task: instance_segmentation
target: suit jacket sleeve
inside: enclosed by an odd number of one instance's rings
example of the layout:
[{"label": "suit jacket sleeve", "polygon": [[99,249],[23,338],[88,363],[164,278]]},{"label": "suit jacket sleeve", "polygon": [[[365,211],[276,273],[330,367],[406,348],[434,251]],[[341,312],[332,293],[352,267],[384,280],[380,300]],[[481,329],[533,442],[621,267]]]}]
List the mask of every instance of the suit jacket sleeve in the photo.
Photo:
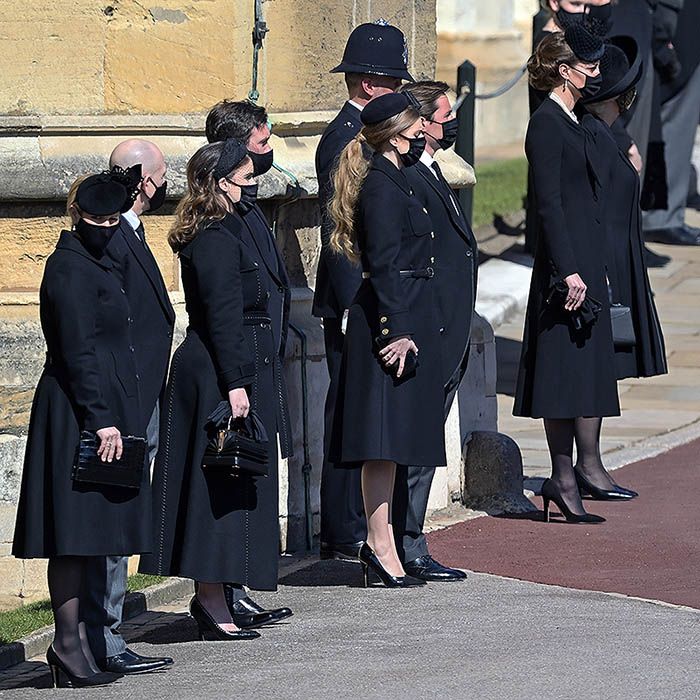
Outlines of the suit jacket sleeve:
[{"label": "suit jacket sleeve", "polygon": [[46,290],[52,314],[56,321],[56,338],[58,343],[59,361],[66,371],[70,395],[77,406],[80,414],[81,429],[93,431],[112,426],[119,427],[102,393],[100,378],[105,369],[100,367],[96,347],[96,331],[98,302],[96,290],[85,288],[76,269],[60,269],[48,282]]},{"label": "suit jacket sleeve", "polygon": [[243,300],[240,263],[240,247],[232,234],[219,228],[210,228],[199,233],[191,255],[191,259],[204,312],[206,326],[213,353],[213,359],[219,383],[228,390],[252,385],[255,373],[255,363],[243,331]]},{"label": "suit jacket sleeve", "polygon": [[321,242],[324,249],[331,286],[340,306],[344,309],[349,308],[357,291],[359,283],[359,274],[357,268],[344,256],[336,253],[329,248],[331,234],[334,228],[334,223],[328,211],[328,206],[333,195],[332,173],[339,156],[349,140],[335,130],[328,134],[320,146],[316,164],[319,193],[319,201],[321,212]]},{"label": "suit jacket sleeve", "polygon": [[401,284],[399,257],[401,246],[402,231],[405,226],[405,211],[397,202],[398,189],[388,183],[366,181],[361,194],[360,211],[364,233],[363,251],[370,276],[370,280],[378,301],[379,326],[383,342],[396,337],[410,335],[413,333],[409,311]]},{"label": "suit jacket sleeve", "polygon": [[531,121],[526,138],[526,152],[531,168],[535,189],[538,214],[541,220],[541,230],[549,256],[558,274],[562,279],[577,272],[578,268],[569,236],[567,224],[563,209],[561,194],[561,186],[563,151],[563,138],[560,126],[555,118],[548,115],[541,115],[537,122]]}]

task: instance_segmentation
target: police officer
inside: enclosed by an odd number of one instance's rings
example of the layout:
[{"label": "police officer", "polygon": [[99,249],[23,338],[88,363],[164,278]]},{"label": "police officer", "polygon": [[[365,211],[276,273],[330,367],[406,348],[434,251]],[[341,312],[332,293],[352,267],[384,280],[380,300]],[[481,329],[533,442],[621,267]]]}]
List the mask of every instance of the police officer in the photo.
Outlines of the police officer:
[{"label": "police officer", "polygon": [[323,319],[326,356],[330,380],[325,410],[324,460],[321,489],[321,558],[356,559],[366,533],[361,494],[359,470],[335,469],[328,459],[328,447],[338,386],[343,343],[344,318],[362,281],[360,269],[330,250],[329,241],[333,225],[326,208],[333,195],[331,173],[342,150],[359,132],[362,126],[360,116],[362,109],[374,98],[395,91],[404,80],[413,81],[407,69],[408,53],[404,34],[397,28],[380,19],[374,23],[362,24],[355,28],[348,39],[342,62],[330,72],[344,74],[349,99],[323,133],[316,154],[316,165],[321,213],[321,236],[322,246],[317,273],[312,314]]},{"label": "police officer", "polygon": [[[426,144],[418,164],[403,171],[415,194],[432,221],[434,287],[440,311],[440,326],[445,407],[445,420],[466,369],[471,325],[475,302],[477,271],[477,244],[468,221],[434,157],[437,150],[450,148],[457,138],[457,122],[447,95],[449,87],[445,82],[421,81],[401,87],[399,92],[410,92],[419,106]],[[435,470],[402,465],[397,470],[393,509],[393,521],[398,552],[402,556],[406,574],[429,581],[456,580],[465,578],[464,572],[440,565],[429,555],[423,527],[430,489]]]}]

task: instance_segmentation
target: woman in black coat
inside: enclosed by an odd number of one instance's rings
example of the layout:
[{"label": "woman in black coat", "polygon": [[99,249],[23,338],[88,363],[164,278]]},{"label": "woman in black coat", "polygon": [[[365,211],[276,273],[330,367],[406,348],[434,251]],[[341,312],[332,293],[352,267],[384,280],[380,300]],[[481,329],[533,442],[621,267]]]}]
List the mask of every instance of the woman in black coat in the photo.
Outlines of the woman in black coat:
[{"label": "woman in black coat", "polygon": [[[664,340],[645,264],[640,205],[640,178],[628,155],[630,140],[619,117],[632,104],[636,93],[636,85],[642,74],[641,56],[635,40],[630,37],[614,37],[607,46],[601,64],[602,84],[599,92],[584,101],[588,111],[598,118],[585,117],[581,123],[589,133],[597,155],[596,168],[601,174],[602,211],[606,234],[606,266],[610,302],[630,308],[634,333],[634,344],[616,344],[614,354],[616,378],[656,376],[667,372]],[[598,440],[596,451],[577,453],[576,473],[581,491],[599,499],[629,499],[637,494],[617,485],[608,474],[608,484],[599,481],[599,486],[589,483],[581,471],[584,461],[593,462],[603,470]]]},{"label": "woman in black coat", "polygon": [[[189,324],[185,340],[177,349],[172,360],[153,482],[155,543],[153,553],[141,561],[141,571],[193,578],[198,590],[189,607],[203,637],[224,640],[256,638],[259,634],[235,625],[224,595],[224,583],[264,590],[276,590],[279,552],[277,434],[285,457],[291,453],[285,388],[282,380],[280,339],[286,334],[286,316],[269,313],[270,290],[278,286],[256,246],[244,241],[240,209],[247,210],[254,198],[253,166],[243,143],[232,140],[203,146],[188,163],[188,192],[180,204],[169,239],[180,260]],[[268,440],[268,477],[256,477],[244,472],[237,475],[203,468],[202,461],[212,428],[208,419],[222,401],[229,404],[233,418],[245,417],[252,408],[264,424]]]},{"label": "woman in black coat", "polygon": [[119,225],[120,212],[129,209],[132,202],[124,187],[107,174],[90,176],[80,183],[70,212],[74,223],[73,230],[62,232],[55,251],[47,261],[40,291],[40,318],[48,355],[33,401],[12,554],[21,558],[48,558],[48,581],[55,621],[55,639],[47,654],[55,684],[94,685],[115,680],[114,674],[98,673],[92,651],[79,635],[81,587],[85,585],[87,568],[94,556],[138,554],[150,550],[151,542],[149,471],[144,467],[140,490],[72,481],[72,473],[81,431],[94,431],[100,440],[98,454],[107,464],[122,456],[122,435],[145,437],[147,427],[141,418],[140,391],[131,337],[129,304],[117,273],[104,249]]},{"label": "woman in black coat", "polygon": [[[375,99],[362,111],[363,131],[342,151],[335,179],[335,194],[330,208],[336,227],[331,239],[335,251],[362,263],[363,283],[350,307],[331,445],[332,462],[362,467],[363,495],[369,535],[359,554],[366,574],[370,566],[388,586],[416,585],[418,581],[406,576],[397,554],[391,526],[391,507],[396,463],[430,467],[446,464],[443,419],[443,377],[437,303],[433,287],[434,263],[431,220],[413,192],[401,169],[418,161],[424,147],[419,114],[407,94],[390,94]],[[362,153],[366,143],[375,152],[369,163]]]},{"label": "woman in black coat", "polygon": [[[541,235],[537,243],[513,414],[543,419],[552,461],[552,478],[544,483],[542,492],[547,516],[550,499],[555,501],[569,522],[601,520],[585,513],[577,487],[572,461],[574,433],[578,444],[596,444],[594,429],[601,417],[619,414],[605,267],[605,236],[599,203],[600,185],[587,135],[572,111],[589,81],[597,81],[599,60],[604,52],[602,42],[577,25],[562,33],[553,34],[543,40],[528,63],[531,82],[539,89],[548,89],[551,93],[530,119],[526,140],[526,152],[533,173],[535,203]],[[600,477],[592,467],[584,475],[592,481]]]}]

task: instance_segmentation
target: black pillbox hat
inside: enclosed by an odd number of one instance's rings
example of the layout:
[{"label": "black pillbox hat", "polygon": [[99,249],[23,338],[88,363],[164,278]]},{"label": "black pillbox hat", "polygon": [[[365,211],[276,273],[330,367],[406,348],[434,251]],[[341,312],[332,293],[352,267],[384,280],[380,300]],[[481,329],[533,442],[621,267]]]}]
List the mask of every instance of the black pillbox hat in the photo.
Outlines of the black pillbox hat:
[{"label": "black pillbox hat", "polygon": [[111,177],[108,172],[89,176],[79,185],[76,194],[75,202],[82,212],[98,216],[104,216],[127,211],[131,208],[133,201],[129,195],[125,186]]},{"label": "black pillbox hat", "polygon": [[388,93],[372,100],[365,106],[361,113],[361,120],[364,125],[371,125],[379,123],[402,112],[410,107],[418,111],[415,98],[411,95],[406,93]]},{"label": "black pillbox hat", "polygon": [[604,54],[605,48],[603,40],[585,28],[582,23],[576,23],[567,28],[565,32],[565,40],[573,52],[580,61],[588,63],[594,63],[600,61]]},{"label": "black pillbox hat", "polygon": [[213,176],[216,181],[227,175],[239,165],[248,154],[247,147],[241,141],[232,138],[225,141],[220,157],[213,171]]}]

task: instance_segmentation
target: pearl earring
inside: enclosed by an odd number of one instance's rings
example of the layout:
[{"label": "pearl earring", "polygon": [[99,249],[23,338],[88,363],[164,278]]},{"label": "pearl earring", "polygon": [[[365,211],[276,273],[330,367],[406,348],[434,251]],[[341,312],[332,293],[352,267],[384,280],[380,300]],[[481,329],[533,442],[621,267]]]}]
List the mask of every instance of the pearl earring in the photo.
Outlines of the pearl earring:
[{"label": "pearl earring", "polygon": [[564,92],[566,92],[569,86],[569,82],[568,79],[565,79],[564,86]]}]

